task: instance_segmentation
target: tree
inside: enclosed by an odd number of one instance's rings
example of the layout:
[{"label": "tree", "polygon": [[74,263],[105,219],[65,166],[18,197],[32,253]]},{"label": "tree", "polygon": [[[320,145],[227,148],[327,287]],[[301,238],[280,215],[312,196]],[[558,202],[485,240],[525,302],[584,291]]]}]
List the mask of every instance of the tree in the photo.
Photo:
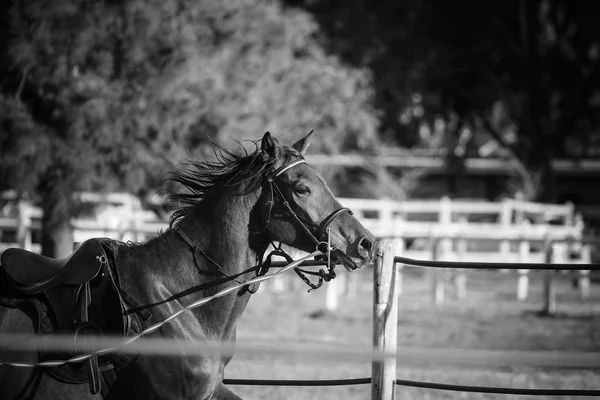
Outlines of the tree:
[{"label": "tree", "polygon": [[345,148],[367,148],[376,145],[378,120],[371,105],[372,95],[369,71],[344,65],[337,56],[327,54],[317,39],[318,26],[307,12],[283,8],[279,3],[254,0],[215,2],[143,1],[139,0],[95,2],[68,0],[57,3],[40,0],[3,3],[0,51],[2,84],[0,90],[0,190],[11,188],[30,195],[44,210],[42,252],[51,256],[65,255],[72,249],[72,230],[70,219],[79,211],[72,194],[78,191],[122,189],[139,194],[155,190],[164,176],[169,162],[188,154],[198,157],[210,157],[208,137],[222,141],[228,137],[239,140],[255,137],[269,129],[287,139],[312,128],[322,130],[315,147],[322,151],[337,152]]},{"label": "tree", "polygon": [[341,11],[335,2],[324,0],[299,1],[291,0],[287,4],[311,11],[320,23],[328,49],[352,65],[372,71],[375,90],[375,106],[382,111],[382,138],[410,147],[418,144],[418,125],[442,117],[445,121],[450,151],[465,127],[492,136],[503,146],[527,189],[529,199],[555,201],[554,175],[550,161],[555,155],[585,156],[586,144],[598,133],[600,29],[597,22],[600,17],[600,3],[593,1],[532,0],[478,2],[471,0],[448,1],[440,0],[394,2],[349,1]]},{"label": "tree", "polygon": [[0,101],[2,120],[2,166],[3,187],[14,187],[31,194],[42,205],[42,252],[52,256],[66,255],[71,251],[73,239],[70,221],[78,209],[73,194],[77,190],[112,189],[125,184],[135,190],[140,188],[131,184],[144,182],[138,178],[145,175],[140,165],[148,160],[147,154],[138,151],[136,137],[128,132],[133,121],[123,111],[121,107],[131,107],[131,86],[114,74],[126,73],[107,61],[106,52],[116,34],[105,27],[115,21],[118,10],[86,2],[62,2],[58,5],[42,1],[15,2],[5,15],[5,30],[9,38],[2,48],[3,72],[4,77]]}]

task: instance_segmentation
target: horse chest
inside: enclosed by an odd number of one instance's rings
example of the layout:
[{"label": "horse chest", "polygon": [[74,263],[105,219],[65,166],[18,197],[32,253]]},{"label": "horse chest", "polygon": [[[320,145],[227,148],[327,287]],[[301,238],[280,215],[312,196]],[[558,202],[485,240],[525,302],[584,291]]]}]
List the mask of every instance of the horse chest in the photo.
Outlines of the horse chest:
[{"label": "horse chest", "polygon": [[[144,384],[135,386],[142,389],[143,394],[138,391],[137,395],[148,398],[158,398],[162,399],[203,398],[210,395],[220,384],[224,367],[232,357],[224,357],[196,354],[190,352],[185,355],[177,355],[161,356],[149,355],[140,357],[138,364]],[[190,341],[222,342],[235,340],[235,326],[248,300],[246,296],[241,296],[226,307],[217,319],[214,309],[200,309],[182,313],[179,317],[164,325],[152,336]],[[159,319],[180,309],[172,306],[167,308],[161,308],[161,312],[153,315]]]}]

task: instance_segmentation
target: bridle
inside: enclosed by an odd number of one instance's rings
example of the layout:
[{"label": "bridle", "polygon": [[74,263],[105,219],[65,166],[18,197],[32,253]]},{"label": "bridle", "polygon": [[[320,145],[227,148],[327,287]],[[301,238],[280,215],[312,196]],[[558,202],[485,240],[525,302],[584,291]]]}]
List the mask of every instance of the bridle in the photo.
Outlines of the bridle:
[{"label": "bridle", "polygon": [[[298,275],[307,285],[311,287],[310,291],[321,287],[324,281],[327,282],[337,277],[334,271],[335,266],[332,262],[332,252],[337,257],[348,257],[343,251],[331,246],[329,226],[337,217],[344,213],[354,214],[348,207],[342,207],[335,210],[331,213],[319,224],[314,223],[295,212],[276,182],[277,178],[290,169],[298,165],[306,163],[305,159],[302,158],[279,168],[267,181],[270,187],[271,197],[266,223],[264,225],[265,232],[268,238],[268,229],[270,222],[272,209],[276,198],[281,201],[286,213],[292,217],[312,241],[315,245],[316,250],[326,255],[326,271],[322,269],[317,272],[306,270],[296,266],[294,270]],[[283,256],[288,262],[294,261],[280,246],[276,246],[270,238],[269,240],[274,249],[268,256],[263,266],[258,272],[258,274],[265,274],[270,266],[272,255]],[[312,283],[306,275],[311,275],[318,276],[319,280],[317,284]],[[316,228],[316,235],[307,227],[309,226]]]},{"label": "bridle", "polygon": [[[268,180],[271,190],[271,200],[265,229],[267,229],[270,223],[271,211],[274,204],[274,194],[281,201],[286,213],[294,218],[299,225],[313,242],[317,250],[325,253],[331,250],[327,240],[328,236],[327,230],[332,221],[343,213],[347,212],[351,215],[354,213],[348,208],[342,207],[334,211],[330,214],[319,224],[314,223],[296,213],[292,208],[277,184],[275,179],[290,169],[297,165],[305,163],[303,158],[292,163],[277,170],[273,176]],[[307,225],[317,229],[317,235],[313,234]],[[327,233],[327,238],[325,236]]]},{"label": "bridle", "polygon": [[[311,288],[309,291],[320,288],[324,282],[328,282],[336,277],[334,270],[335,266],[332,262],[332,253],[337,258],[349,258],[344,252],[331,245],[329,226],[337,217],[344,213],[354,214],[349,208],[343,207],[337,209],[330,214],[319,224],[312,222],[295,212],[276,182],[277,178],[290,169],[298,165],[306,163],[303,158],[281,167],[266,181],[270,188],[271,197],[266,220],[263,224],[263,229],[268,241],[274,249],[266,257],[265,262],[257,258],[257,266],[249,269],[238,275],[234,275],[206,254],[178,225],[173,228],[180,236],[194,251],[199,253],[217,269],[221,274],[234,280],[239,283],[243,283],[239,276],[253,269],[257,271],[257,276],[265,275],[271,266],[273,256],[284,257],[289,264],[295,260],[281,248],[281,244],[275,245],[274,240],[269,237],[268,228],[270,222],[272,209],[277,198],[281,202],[286,213],[291,216],[308,236],[315,245],[316,250],[322,253],[326,260],[326,270],[321,269],[317,272],[295,267],[294,270],[303,281]],[[318,276],[318,283],[312,283],[307,275]],[[257,284],[247,288],[250,293],[255,293],[258,288]],[[317,230],[315,235],[308,226]]]}]

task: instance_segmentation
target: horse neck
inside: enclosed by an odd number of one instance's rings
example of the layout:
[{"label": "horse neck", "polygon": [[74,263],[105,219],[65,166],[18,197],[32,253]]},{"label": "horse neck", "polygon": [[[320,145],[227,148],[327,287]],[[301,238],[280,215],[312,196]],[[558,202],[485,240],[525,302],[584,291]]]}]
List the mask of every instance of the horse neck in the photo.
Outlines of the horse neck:
[{"label": "horse neck", "polygon": [[[142,290],[148,279],[160,282],[163,299],[170,294],[179,293],[194,286],[209,284],[214,280],[224,278],[218,274],[214,261],[232,274],[238,274],[254,266],[258,252],[250,248],[250,236],[249,227],[254,205],[260,193],[256,192],[238,196],[231,196],[226,189],[217,189],[212,191],[178,223],[178,227],[189,236],[205,255],[196,252],[178,233],[170,229],[160,236],[143,245],[125,248],[120,251],[119,260],[126,265],[124,274],[130,283]],[[144,273],[140,274],[142,268]]]},{"label": "horse neck", "polygon": [[[206,255],[232,273],[240,273],[253,266],[256,256],[256,249],[252,249],[250,243],[250,227],[255,212],[253,208],[260,193],[254,192],[243,195],[231,195],[232,188],[217,188],[209,193],[195,209],[180,222],[181,229],[188,234]],[[213,264],[209,261],[209,268],[214,268]]]}]

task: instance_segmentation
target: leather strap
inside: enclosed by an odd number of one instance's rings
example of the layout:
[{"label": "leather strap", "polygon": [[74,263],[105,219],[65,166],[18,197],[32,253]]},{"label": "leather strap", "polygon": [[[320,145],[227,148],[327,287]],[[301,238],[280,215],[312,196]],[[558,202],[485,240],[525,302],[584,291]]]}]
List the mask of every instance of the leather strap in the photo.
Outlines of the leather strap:
[{"label": "leather strap", "polygon": [[237,277],[219,264],[215,261],[209,256],[179,227],[175,226],[173,229],[177,232],[186,243],[196,252],[198,252],[207,260],[223,275],[241,284],[243,284],[245,281]]},{"label": "leather strap", "polygon": [[88,369],[89,367],[88,376],[89,382],[90,392],[93,396],[101,392],[101,379],[98,362],[98,356],[96,353],[92,353],[88,360]]}]

